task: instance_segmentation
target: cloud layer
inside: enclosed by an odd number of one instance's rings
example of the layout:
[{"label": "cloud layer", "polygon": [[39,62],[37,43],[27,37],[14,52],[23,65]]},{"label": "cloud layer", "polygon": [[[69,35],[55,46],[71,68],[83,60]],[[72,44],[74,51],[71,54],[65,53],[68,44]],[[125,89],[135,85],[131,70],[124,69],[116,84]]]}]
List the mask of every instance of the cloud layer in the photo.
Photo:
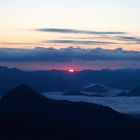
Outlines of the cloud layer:
[{"label": "cloud layer", "polygon": [[43,62],[41,61],[50,62],[61,62],[80,61],[94,61],[98,60],[102,61],[109,60],[120,60],[124,61],[128,60],[133,61],[140,61],[140,52],[138,51],[126,51],[120,48],[113,50],[104,49],[100,48],[91,49],[73,48],[75,47],[64,48],[60,49],[50,48],[36,47],[38,48],[30,49],[10,49],[0,48],[0,62],[5,62],[14,61],[14,62],[18,61],[19,62],[34,61]]},{"label": "cloud layer", "polygon": [[48,48],[39,47],[32,49],[10,49],[0,48],[0,66],[16,67],[16,68],[28,70],[40,70],[53,69],[57,69],[68,70],[69,68],[73,68],[78,70],[89,69],[112,69],[133,68],[140,68],[140,52],[134,51],[126,51],[120,48],[113,50],[101,49],[103,48],[89,49],[76,48],[72,47],[59,49],[52,48]]}]

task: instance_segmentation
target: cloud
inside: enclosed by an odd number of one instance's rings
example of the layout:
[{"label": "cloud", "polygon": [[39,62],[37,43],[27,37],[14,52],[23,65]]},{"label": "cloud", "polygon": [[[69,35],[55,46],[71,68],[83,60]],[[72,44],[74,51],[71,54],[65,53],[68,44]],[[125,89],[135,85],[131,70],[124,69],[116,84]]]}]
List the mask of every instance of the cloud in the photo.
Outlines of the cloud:
[{"label": "cloud", "polygon": [[122,41],[128,41],[130,43],[136,44],[140,44],[140,38],[139,37],[129,36],[117,36],[114,38]]},{"label": "cloud", "polygon": [[[126,32],[112,31],[97,31],[83,30],[73,29],[57,28],[38,28],[40,29],[35,29],[35,31],[44,32],[55,33],[72,34],[85,34],[88,36],[86,37],[81,37],[77,38],[75,37],[71,37],[72,40],[68,40],[71,39],[66,37],[62,39],[64,40],[51,40],[47,42],[52,43],[72,44],[86,44],[88,45],[101,44],[105,45],[110,44],[125,44],[123,45],[130,44],[140,44],[140,37],[136,37],[132,35],[128,35],[130,34]],[[86,40],[89,39],[89,41]],[[100,41],[97,40],[101,39],[100,40]],[[110,39],[111,41],[111,42],[109,41]],[[93,35],[95,36],[90,36]],[[94,42],[93,40],[94,38]],[[81,40],[78,40],[79,39]],[[123,42],[120,42],[121,41]]]},{"label": "cloud", "polygon": [[58,43],[63,44],[74,44],[87,45],[106,45],[117,44],[119,43],[114,42],[100,41],[91,41],[77,40],[49,40],[44,42],[49,43],[56,43],[60,44]]},{"label": "cloud", "polygon": [[116,60],[123,61],[134,61],[139,62],[140,60],[140,52],[138,51],[126,51],[120,48],[114,50],[102,49],[103,48],[89,49],[76,48],[72,47],[59,49],[51,48],[36,47],[38,48],[30,49],[10,49],[0,48],[0,62],[67,62],[65,63],[70,62],[79,61],[84,63],[84,61],[89,61],[93,62],[98,60],[99,61],[108,61],[106,60],[113,61],[118,61]]},{"label": "cloud", "polygon": [[93,31],[83,30],[69,29],[55,28],[39,28],[41,29],[37,29],[34,31],[47,32],[56,33],[60,33],[75,34],[87,34],[91,35],[89,34],[93,35],[91,34],[96,35],[113,35],[126,34],[125,32],[120,32],[106,31],[100,31],[102,32],[98,31]]}]

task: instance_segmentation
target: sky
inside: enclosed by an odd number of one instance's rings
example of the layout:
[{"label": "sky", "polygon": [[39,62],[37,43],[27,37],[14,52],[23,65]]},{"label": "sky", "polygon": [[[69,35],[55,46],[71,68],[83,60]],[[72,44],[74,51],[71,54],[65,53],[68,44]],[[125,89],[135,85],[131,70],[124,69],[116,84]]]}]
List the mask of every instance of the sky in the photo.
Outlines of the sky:
[{"label": "sky", "polygon": [[[129,50],[140,50],[140,29],[139,27],[140,23],[140,0],[11,0],[0,0],[0,22],[1,20],[0,29],[0,47],[21,48],[32,48],[37,46],[62,48],[63,47],[74,46],[90,48],[100,47],[112,49],[119,47]],[[47,31],[39,31],[39,29],[64,29],[80,30],[98,32],[123,32],[126,34],[118,34],[114,35],[108,34],[95,34],[75,33]],[[87,44],[80,41],[88,41],[108,42],[106,43],[93,43]],[[119,36],[132,37],[128,39],[116,39],[114,36]],[[136,38],[139,40],[138,42],[132,40]],[[66,41],[62,43],[62,40],[66,40]],[[114,38],[113,40],[112,35]]]},{"label": "sky", "polygon": [[[76,47],[86,49],[91,49],[98,48],[109,49],[113,50],[117,48],[121,48],[127,50],[140,51],[140,27],[139,29],[140,21],[140,0],[0,0],[0,48],[2,48],[33,49],[36,47],[48,48],[63,49],[61,48]],[[2,63],[6,63],[0,60],[2,66]],[[7,54],[4,56],[7,57]]]}]

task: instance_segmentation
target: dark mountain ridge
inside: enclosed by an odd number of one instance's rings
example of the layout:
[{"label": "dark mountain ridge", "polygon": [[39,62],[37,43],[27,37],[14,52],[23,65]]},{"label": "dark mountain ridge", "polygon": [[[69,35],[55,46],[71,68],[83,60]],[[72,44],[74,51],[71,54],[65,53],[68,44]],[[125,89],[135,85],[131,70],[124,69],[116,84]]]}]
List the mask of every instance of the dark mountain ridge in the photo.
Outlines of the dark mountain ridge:
[{"label": "dark mountain ridge", "polygon": [[125,140],[123,139],[132,140],[136,140],[140,139],[140,121],[136,119],[131,118],[126,115],[117,112],[108,107],[101,106],[101,105],[78,102],[59,101],[48,99],[50,98],[45,97],[26,85],[22,85],[12,90],[6,95],[1,99],[0,104],[0,139],[3,140],[39,140],[37,139],[54,140],[93,140],[91,139],[98,140]]},{"label": "dark mountain ridge", "polygon": [[[15,87],[20,85],[23,83],[24,83],[37,90],[40,92],[53,91],[66,91],[70,89],[70,90],[79,88],[81,84],[80,82],[78,85],[78,82],[71,78],[68,80],[65,79],[66,76],[62,77],[60,76],[59,78],[55,76],[56,75],[52,73],[55,71],[24,71],[16,69],[10,69],[6,67],[0,67],[0,95],[4,95],[7,92]],[[64,75],[67,74],[66,72],[62,71],[57,71],[57,75],[61,75],[62,72]]]},{"label": "dark mountain ridge", "polygon": [[0,95],[3,95],[15,87],[21,85],[23,82],[36,90],[40,92],[53,91],[62,91],[62,92],[82,89],[83,87],[90,83],[93,83],[99,85],[104,85],[108,87],[115,88],[123,89],[127,90],[131,90],[138,86],[139,86],[140,76],[140,70],[91,70],[77,71],[73,73],[70,73],[66,71],[55,70],[37,71],[25,71],[16,69],[12,69],[5,67],[0,67]]}]

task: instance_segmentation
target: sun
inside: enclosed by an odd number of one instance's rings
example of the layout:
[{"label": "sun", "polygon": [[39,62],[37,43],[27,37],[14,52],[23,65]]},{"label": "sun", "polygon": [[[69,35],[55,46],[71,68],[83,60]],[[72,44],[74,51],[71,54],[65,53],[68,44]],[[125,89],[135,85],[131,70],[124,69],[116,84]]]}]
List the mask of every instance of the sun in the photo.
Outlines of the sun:
[{"label": "sun", "polygon": [[76,72],[74,71],[76,70],[72,69],[67,70],[71,73]]}]

